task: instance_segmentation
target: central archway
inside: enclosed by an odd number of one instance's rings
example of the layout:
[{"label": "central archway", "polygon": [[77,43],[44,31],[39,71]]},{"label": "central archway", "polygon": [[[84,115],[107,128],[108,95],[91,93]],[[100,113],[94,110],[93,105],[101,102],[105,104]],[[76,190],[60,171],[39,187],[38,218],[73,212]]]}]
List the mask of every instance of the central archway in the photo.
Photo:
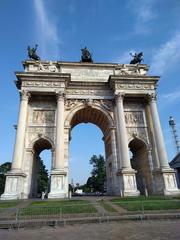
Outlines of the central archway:
[{"label": "central archway", "polygon": [[103,110],[99,109],[95,107],[91,107],[87,106],[89,107],[83,107],[79,109],[74,110],[71,114],[69,120],[69,125],[71,130],[76,126],[82,123],[90,123],[94,125],[100,129],[102,133],[103,137],[102,139],[104,143],[106,167],[107,185],[107,190],[108,194],[113,194],[114,191],[113,186],[115,186],[115,184],[113,184],[114,180],[114,176],[112,164],[113,161],[111,139],[111,128],[113,124],[113,121],[109,113]]}]

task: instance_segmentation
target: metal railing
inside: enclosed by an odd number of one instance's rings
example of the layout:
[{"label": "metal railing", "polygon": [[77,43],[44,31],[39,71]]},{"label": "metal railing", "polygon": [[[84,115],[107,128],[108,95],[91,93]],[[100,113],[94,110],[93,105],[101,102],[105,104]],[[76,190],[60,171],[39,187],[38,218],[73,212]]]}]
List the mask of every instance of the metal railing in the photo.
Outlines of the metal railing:
[{"label": "metal railing", "polygon": [[[4,221],[13,220],[17,221],[22,220],[45,219],[57,219],[61,220],[66,219],[73,219],[93,217],[105,217],[135,215],[139,215],[143,216],[146,214],[150,214],[174,212],[175,213],[180,214],[180,200],[176,200],[156,200],[148,201],[144,200],[140,201],[122,201],[116,200],[112,201],[112,204],[109,209],[108,206],[109,202],[103,201],[99,201],[91,203],[81,204],[69,204],[62,206],[35,206],[31,205],[27,207],[23,208],[0,208],[0,221]],[[111,210],[113,206],[117,206],[116,208],[114,207],[114,211]],[[104,208],[104,211],[101,209]]]}]

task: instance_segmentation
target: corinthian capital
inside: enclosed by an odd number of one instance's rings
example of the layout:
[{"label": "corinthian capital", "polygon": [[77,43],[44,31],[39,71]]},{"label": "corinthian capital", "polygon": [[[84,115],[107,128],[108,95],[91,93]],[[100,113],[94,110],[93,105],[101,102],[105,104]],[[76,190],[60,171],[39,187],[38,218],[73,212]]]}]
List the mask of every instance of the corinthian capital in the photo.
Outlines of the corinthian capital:
[{"label": "corinthian capital", "polygon": [[22,90],[20,92],[20,97],[21,101],[28,101],[30,97],[30,93],[28,91]]},{"label": "corinthian capital", "polygon": [[57,101],[61,101],[65,99],[65,92],[63,91],[58,91],[60,92],[56,92]]},{"label": "corinthian capital", "polygon": [[150,93],[152,94],[147,94],[147,98],[149,102],[152,101],[156,101],[157,99],[157,94],[155,93]]},{"label": "corinthian capital", "polygon": [[124,92],[118,92],[120,93],[115,93],[115,97],[116,101],[123,101],[125,94]]}]

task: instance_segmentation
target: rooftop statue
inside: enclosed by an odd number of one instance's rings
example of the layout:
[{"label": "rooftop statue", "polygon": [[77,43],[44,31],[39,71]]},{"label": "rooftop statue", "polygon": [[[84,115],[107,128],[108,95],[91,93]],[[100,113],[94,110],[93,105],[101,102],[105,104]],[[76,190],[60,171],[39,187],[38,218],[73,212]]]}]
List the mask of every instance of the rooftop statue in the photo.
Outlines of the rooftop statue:
[{"label": "rooftop statue", "polygon": [[27,47],[28,53],[29,58],[33,60],[39,61],[40,59],[40,58],[36,53],[36,51],[38,46],[36,43],[35,47],[31,48],[30,47],[30,46]]},{"label": "rooftop statue", "polygon": [[134,56],[131,52],[130,54],[133,58],[130,63],[131,64],[140,64],[141,62],[142,60],[143,62],[143,52],[139,52],[141,53],[135,53]]},{"label": "rooftop statue", "polygon": [[81,58],[81,62],[93,62],[91,54],[87,48],[87,47],[81,49],[82,54]]}]

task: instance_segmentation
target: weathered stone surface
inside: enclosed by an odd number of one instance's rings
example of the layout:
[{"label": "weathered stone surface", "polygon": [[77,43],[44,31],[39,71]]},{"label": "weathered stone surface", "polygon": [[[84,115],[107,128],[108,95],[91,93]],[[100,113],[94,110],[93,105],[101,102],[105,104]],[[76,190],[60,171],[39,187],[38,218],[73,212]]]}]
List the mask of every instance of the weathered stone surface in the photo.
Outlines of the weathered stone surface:
[{"label": "weathered stone surface", "polygon": [[[38,163],[38,158],[41,151],[45,149],[51,149],[52,153],[51,166],[52,166],[51,179],[49,198],[63,198],[68,196],[68,170],[69,160],[68,152],[71,128],[82,122],[92,122],[102,130],[104,138],[107,178],[107,190],[109,194],[125,196],[135,196],[148,192],[148,194],[164,194],[166,195],[177,194],[178,192],[173,170],[169,167],[155,99],[157,84],[159,77],[155,76],[148,76],[148,66],[146,65],[79,63],[71,62],[54,62],[28,61],[23,63],[25,71],[16,73],[17,79],[16,86],[20,90],[21,96],[20,112],[19,116],[12,168],[11,172],[7,175],[5,192],[1,198],[6,199],[28,198],[36,195],[36,183]],[[129,147],[133,156],[129,156]],[[160,138],[156,137],[160,134]]]}]

